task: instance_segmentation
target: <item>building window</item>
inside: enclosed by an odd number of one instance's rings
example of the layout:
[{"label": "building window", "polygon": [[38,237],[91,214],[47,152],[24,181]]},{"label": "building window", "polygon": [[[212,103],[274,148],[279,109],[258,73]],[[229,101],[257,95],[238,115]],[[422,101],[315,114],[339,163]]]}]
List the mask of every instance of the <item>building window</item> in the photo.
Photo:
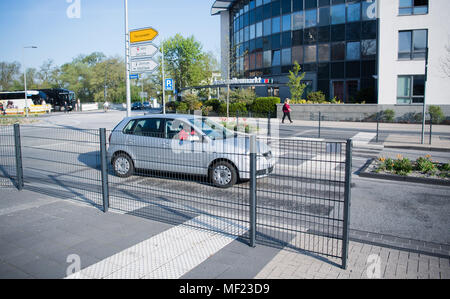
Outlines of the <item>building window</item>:
[{"label": "building window", "polygon": [[314,46],[305,46],[304,51],[304,63],[315,63],[317,60],[317,48],[314,44]]},{"label": "building window", "polygon": [[272,19],[272,33],[279,33],[281,28],[281,21],[280,17],[277,17]]},{"label": "building window", "polygon": [[427,14],[428,12],[428,0],[399,0],[399,15],[410,15],[423,14]]},{"label": "building window", "polygon": [[313,9],[311,10],[307,10],[305,14],[305,28],[314,27],[317,25],[317,9]]},{"label": "building window", "polygon": [[347,7],[347,22],[353,22],[360,21],[361,17],[361,3],[349,3]]},{"label": "building window", "polygon": [[411,76],[398,76],[397,91],[397,104],[408,104],[423,103],[424,99],[425,89],[425,75],[417,75]]},{"label": "building window", "polygon": [[282,65],[291,65],[291,48],[287,48],[282,50]]},{"label": "building window", "polygon": [[303,62],[303,47],[301,46],[296,46],[292,48],[292,62],[296,62],[300,64],[304,63]]},{"label": "building window", "polygon": [[272,58],[271,56],[272,54],[270,50],[268,51],[264,51],[263,54],[263,67],[267,68],[270,67],[271,67],[272,62]]},{"label": "building window", "polygon": [[318,50],[318,57],[319,61],[329,61],[330,59],[330,45],[328,44],[320,44]]},{"label": "building window", "polygon": [[305,23],[303,11],[299,12],[293,13],[293,30],[299,30],[304,28],[304,21]]},{"label": "building window", "polygon": [[424,59],[426,55],[427,43],[427,30],[413,30],[409,31],[399,31],[399,47],[398,58],[407,60],[420,59]]},{"label": "building window", "polygon": [[376,57],[377,49],[377,41],[375,40],[362,40],[361,43],[361,52],[362,58],[372,58],[372,59]]},{"label": "building window", "polygon": [[346,5],[344,4],[338,4],[340,5],[336,5],[332,6],[331,13],[331,22],[333,25],[336,24],[341,24],[345,23],[346,15]]},{"label": "building window", "polygon": [[360,48],[360,42],[348,42],[347,45],[346,59],[349,60],[359,60],[360,58],[361,49]]},{"label": "building window", "polygon": [[272,56],[272,66],[280,66],[281,62],[281,51],[279,50],[275,50],[277,51],[273,51]]},{"label": "building window", "polygon": [[282,18],[282,32],[291,30],[291,16],[289,13],[288,15],[284,15]]}]

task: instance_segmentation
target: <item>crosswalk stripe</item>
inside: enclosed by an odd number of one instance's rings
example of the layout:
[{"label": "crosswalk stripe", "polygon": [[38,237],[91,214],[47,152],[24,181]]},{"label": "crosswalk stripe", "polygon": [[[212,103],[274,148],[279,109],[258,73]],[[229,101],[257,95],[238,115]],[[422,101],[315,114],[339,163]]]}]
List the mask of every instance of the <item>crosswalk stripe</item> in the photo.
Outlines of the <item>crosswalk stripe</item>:
[{"label": "crosswalk stripe", "polygon": [[[116,278],[129,279],[145,278],[158,279],[177,279],[190,271],[236,239],[238,235],[243,234],[249,229],[236,222],[207,215],[201,215],[182,224],[159,234],[151,238],[133,246],[67,277],[67,279],[112,279]],[[206,230],[192,228],[196,226],[202,225],[209,230]]]}]

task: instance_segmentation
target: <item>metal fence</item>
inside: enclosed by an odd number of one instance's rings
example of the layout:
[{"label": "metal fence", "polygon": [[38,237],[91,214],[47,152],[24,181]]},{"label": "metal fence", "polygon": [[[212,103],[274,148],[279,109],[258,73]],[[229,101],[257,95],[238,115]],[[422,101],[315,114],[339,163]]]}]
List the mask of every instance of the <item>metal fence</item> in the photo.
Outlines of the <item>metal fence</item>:
[{"label": "metal fence", "polygon": [[14,129],[16,128],[12,126],[0,126],[0,187],[11,187],[15,186],[20,189],[22,188],[22,182],[19,182],[17,176],[17,167],[21,167],[20,164],[20,152],[16,152],[17,149],[20,149],[20,145],[18,143],[16,147],[16,142],[20,142],[20,137],[15,139]]},{"label": "metal fence", "polygon": [[[424,144],[433,145],[440,142],[450,140],[450,128],[446,122],[437,123],[436,119],[433,119],[430,114],[426,114],[425,122],[425,126],[423,127],[421,114],[405,115],[401,117],[396,117],[385,112],[373,113],[343,112],[305,112],[297,111],[290,116],[296,123],[302,127],[302,132],[297,136],[313,138],[325,138],[346,140],[359,134],[366,138],[370,137],[372,142],[381,143],[408,144]],[[283,117],[282,113],[279,117]]]},{"label": "metal fence", "polygon": [[[7,151],[1,150],[1,167],[8,170],[0,173],[0,177],[13,178],[16,163],[23,163],[23,173],[20,169],[15,177],[23,177],[27,189],[63,198],[75,198],[107,211],[111,209],[132,215],[173,224],[183,224],[220,233],[237,236],[251,245],[262,244],[291,248],[341,260],[342,267],[346,268],[347,256],[351,170],[351,142],[330,142],[279,138],[232,133],[208,141],[202,137],[185,139],[178,129],[180,123],[163,121],[164,130],[156,134],[149,129],[153,124],[139,123],[132,124],[127,131],[83,130],[68,128],[29,126],[17,126],[14,135],[12,127],[2,128],[2,145],[10,144]],[[22,143],[17,146],[11,145],[14,138]],[[189,132],[185,122],[183,130]]]}]

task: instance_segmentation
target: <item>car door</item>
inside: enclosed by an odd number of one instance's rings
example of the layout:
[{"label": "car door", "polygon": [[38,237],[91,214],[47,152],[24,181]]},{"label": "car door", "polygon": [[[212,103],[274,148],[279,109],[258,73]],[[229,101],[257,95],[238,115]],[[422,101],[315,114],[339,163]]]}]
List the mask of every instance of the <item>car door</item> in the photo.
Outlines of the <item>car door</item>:
[{"label": "car door", "polygon": [[165,141],[163,128],[164,120],[161,118],[149,118],[145,119],[137,119],[133,129],[133,133],[127,136],[127,146],[131,149],[134,154],[135,163],[135,167],[139,169],[162,170],[163,168],[160,158],[163,154],[164,150],[162,143]]},{"label": "car door", "polygon": [[204,154],[203,143],[203,137],[201,133],[197,131],[188,123],[184,120],[180,119],[173,119],[167,118],[165,124],[165,131],[166,141],[164,145],[166,149],[165,161],[168,171],[191,174],[207,174],[207,160]]}]

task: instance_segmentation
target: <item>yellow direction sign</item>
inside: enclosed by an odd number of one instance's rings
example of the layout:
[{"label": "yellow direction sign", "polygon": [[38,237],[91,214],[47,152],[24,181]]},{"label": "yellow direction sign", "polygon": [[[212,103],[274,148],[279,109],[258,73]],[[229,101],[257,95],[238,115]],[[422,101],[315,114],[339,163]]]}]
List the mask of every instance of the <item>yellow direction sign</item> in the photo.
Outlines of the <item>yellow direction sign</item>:
[{"label": "yellow direction sign", "polygon": [[130,31],[130,43],[135,43],[152,41],[154,39],[158,36],[158,31],[150,27],[148,28],[141,29],[137,30],[134,30]]}]

